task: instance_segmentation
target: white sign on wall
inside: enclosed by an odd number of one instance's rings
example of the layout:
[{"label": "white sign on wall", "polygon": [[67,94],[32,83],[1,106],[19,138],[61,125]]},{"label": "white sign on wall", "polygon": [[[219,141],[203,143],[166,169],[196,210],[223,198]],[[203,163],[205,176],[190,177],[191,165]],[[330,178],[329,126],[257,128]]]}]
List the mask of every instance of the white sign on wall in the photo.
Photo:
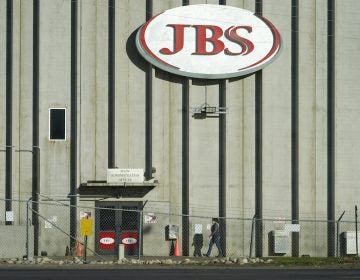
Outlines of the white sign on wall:
[{"label": "white sign on wall", "polygon": [[250,11],[230,6],[201,4],[184,6],[168,10],[152,18],[143,25],[137,33],[136,44],[141,55],[152,64],[168,72],[189,77],[211,79],[228,78],[246,75],[263,68],[277,57],[281,48],[281,37],[274,25],[267,19]]},{"label": "white sign on wall", "polygon": [[148,213],[144,216],[144,220],[145,224],[153,224],[157,223],[156,216],[154,213]]},{"label": "white sign on wall", "polygon": [[6,216],[5,218],[6,222],[14,222],[14,212],[12,211],[6,211]]},{"label": "white sign on wall", "polygon": [[144,170],[142,169],[130,169],[110,168],[112,169],[107,169],[107,183],[143,183],[144,181]]},{"label": "white sign on wall", "polygon": [[300,232],[300,224],[285,224],[285,231],[290,232]]},{"label": "white sign on wall", "polygon": [[195,234],[202,234],[202,230],[203,228],[202,224],[195,224],[194,228],[195,230]]}]

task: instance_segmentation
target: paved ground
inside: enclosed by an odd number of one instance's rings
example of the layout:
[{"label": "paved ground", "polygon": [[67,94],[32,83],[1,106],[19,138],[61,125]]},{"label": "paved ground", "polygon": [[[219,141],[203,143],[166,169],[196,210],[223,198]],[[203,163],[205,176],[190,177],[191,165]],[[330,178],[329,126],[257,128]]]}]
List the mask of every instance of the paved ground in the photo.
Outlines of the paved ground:
[{"label": "paved ground", "polygon": [[271,268],[218,268],[169,268],[144,268],[136,269],[132,268],[126,269],[122,268],[118,269],[87,269],[83,265],[82,269],[64,267],[60,269],[38,268],[35,267],[31,268],[22,267],[21,269],[9,268],[0,268],[0,279],[52,280],[76,279],[85,280],[110,280],[114,279],[139,280],[206,280],[255,279],[278,280],[286,279],[295,280],[319,280],[323,279],[330,280],[337,279],[341,280],[360,279],[360,269],[293,269]]}]

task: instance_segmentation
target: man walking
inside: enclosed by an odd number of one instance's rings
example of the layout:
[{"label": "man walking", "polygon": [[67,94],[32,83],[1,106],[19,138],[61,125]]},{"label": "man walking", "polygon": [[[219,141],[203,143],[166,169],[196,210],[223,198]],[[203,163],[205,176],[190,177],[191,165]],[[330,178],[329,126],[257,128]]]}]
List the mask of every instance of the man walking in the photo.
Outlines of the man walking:
[{"label": "man walking", "polygon": [[214,244],[214,242],[218,250],[218,254],[219,253],[217,257],[223,257],[220,240],[220,226],[217,218],[213,218],[212,220],[211,233],[209,236],[210,240],[209,247],[207,253],[203,255],[210,258],[211,251]]}]

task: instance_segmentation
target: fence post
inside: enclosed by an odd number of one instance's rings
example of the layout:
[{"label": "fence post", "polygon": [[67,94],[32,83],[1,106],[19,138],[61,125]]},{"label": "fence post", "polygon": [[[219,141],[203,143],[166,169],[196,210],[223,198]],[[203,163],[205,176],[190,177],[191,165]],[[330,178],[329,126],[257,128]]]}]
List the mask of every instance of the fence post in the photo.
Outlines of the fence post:
[{"label": "fence post", "polygon": [[343,212],[339,218],[338,219],[336,223],[336,256],[339,257],[339,225],[342,218],[345,213],[345,211],[343,211]]},{"label": "fence post", "polygon": [[139,229],[139,237],[138,246],[139,244],[138,253],[138,258],[140,261],[142,249],[143,226],[143,212],[144,208],[148,201],[147,199],[142,205],[140,210],[140,214]]},{"label": "fence post", "polygon": [[26,257],[29,261],[30,258],[29,257],[29,204],[32,200],[32,197],[31,197],[27,200],[26,205]]},{"label": "fence post", "polygon": [[251,235],[250,243],[250,247],[249,258],[253,257],[252,256],[252,252],[253,242],[254,229],[256,214],[255,214],[252,219]]},{"label": "fence post", "polygon": [[355,205],[355,222],[356,238],[356,255],[359,256],[358,251],[358,220],[357,205]]},{"label": "fence post", "polygon": [[142,235],[143,219],[143,209],[141,209],[140,212],[139,230],[139,236],[138,247],[139,245],[138,250],[138,258],[140,261],[141,256],[142,246]]}]

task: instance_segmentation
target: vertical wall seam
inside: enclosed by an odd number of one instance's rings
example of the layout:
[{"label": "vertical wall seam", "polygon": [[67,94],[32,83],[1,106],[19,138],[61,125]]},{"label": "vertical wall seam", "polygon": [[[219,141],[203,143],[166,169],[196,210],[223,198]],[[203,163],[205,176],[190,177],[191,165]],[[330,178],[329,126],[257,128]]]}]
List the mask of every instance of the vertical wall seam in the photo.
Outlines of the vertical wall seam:
[{"label": "vertical wall seam", "polygon": [[[226,213],[227,208],[226,189],[227,189],[226,182],[226,170],[227,172],[226,160],[226,114],[220,114],[219,119],[219,217],[223,217],[226,218],[227,212]],[[226,108],[226,80],[220,80],[219,85],[219,107]],[[220,219],[220,225],[221,243],[223,254],[226,257],[226,219]],[[219,5],[226,5],[226,0],[219,0]]]},{"label": "vertical wall seam", "polygon": [[[146,102],[145,109],[145,176],[146,180],[150,180],[152,177],[152,82],[153,68],[151,64],[147,63],[146,71],[146,75],[145,104]],[[146,21],[152,17],[153,11],[153,0],[146,0]]]},{"label": "vertical wall seam", "polygon": [[115,0],[109,0],[108,5],[108,168],[115,168]]},{"label": "vertical wall seam", "polygon": [[328,243],[328,256],[335,256],[335,0],[328,0],[328,36],[327,40],[328,47],[327,60],[328,64],[327,79],[328,114],[327,118],[328,140],[327,148],[328,152],[327,154],[328,158],[328,166],[327,175],[328,179],[327,202],[328,235],[327,245]]},{"label": "vertical wall seam", "polygon": [[71,111],[71,125],[70,148],[70,195],[71,193],[70,202],[70,245],[71,251],[74,251],[76,246],[76,240],[72,237],[75,237],[77,233],[77,196],[76,198],[78,168],[77,163],[78,165],[78,141],[77,137],[78,123],[77,115],[78,111],[78,101],[77,86],[78,82],[77,77],[77,62],[78,54],[77,56],[78,46],[77,47],[78,39],[78,0],[72,0],[71,5],[71,54],[70,77],[71,81],[70,85]]},{"label": "vertical wall seam", "polygon": [[34,255],[38,257],[39,241],[39,218],[37,214],[39,211],[39,206],[40,180],[40,158],[39,135],[39,66],[39,45],[40,13],[40,9],[39,0],[33,0],[33,134],[32,139],[33,143],[32,152],[32,197],[33,201],[32,206],[33,211],[32,216],[32,220],[34,228]]},{"label": "vertical wall seam", "polygon": [[[226,255],[226,212],[227,208],[226,197],[226,157],[226,114],[220,114],[219,119],[219,206],[220,228],[221,242],[222,250],[225,257]],[[219,107],[226,108],[226,80],[221,80],[219,83]]]},{"label": "vertical wall seam", "polygon": [[[256,257],[262,257],[263,253],[263,225],[262,221],[263,215],[263,208],[262,201],[263,203],[262,188],[262,132],[263,128],[262,127],[262,70],[255,73],[255,215],[256,219],[255,224],[255,253]],[[255,13],[262,16],[263,4],[263,0],[255,0]]]},{"label": "vertical wall seam", "polygon": [[[80,34],[79,39],[79,46],[78,50],[79,60],[78,70],[79,76],[79,104],[78,108],[79,112],[79,122],[78,120],[79,126],[79,145],[81,148],[82,140],[82,135],[81,131],[82,123],[82,1],[80,1],[80,9],[79,13],[80,19],[80,24],[78,24],[78,33]],[[81,165],[82,161],[82,149],[80,148],[78,152],[78,159],[80,159],[78,164],[79,176],[79,181],[82,182],[82,171],[81,173],[82,167]]]},{"label": "vertical wall seam", "polygon": [[[6,9],[6,144],[5,183],[5,211],[12,211],[12,187],[13,167],[12,169],[13,161],[13,132],[12,134],[13,126],[13,83],[13,0],[7,0]],[[5,224],[10,225],[13,223],[9,221],[6,221]]]},{"label": "vertical wall seam", "polygon": [[[291,15],[291,216],[293,224],[297,224],[299,220],[299,0],[292,0]],[[293,231],[292,236],[292,256],[295,257],[299,256],[299,233]]]}]

